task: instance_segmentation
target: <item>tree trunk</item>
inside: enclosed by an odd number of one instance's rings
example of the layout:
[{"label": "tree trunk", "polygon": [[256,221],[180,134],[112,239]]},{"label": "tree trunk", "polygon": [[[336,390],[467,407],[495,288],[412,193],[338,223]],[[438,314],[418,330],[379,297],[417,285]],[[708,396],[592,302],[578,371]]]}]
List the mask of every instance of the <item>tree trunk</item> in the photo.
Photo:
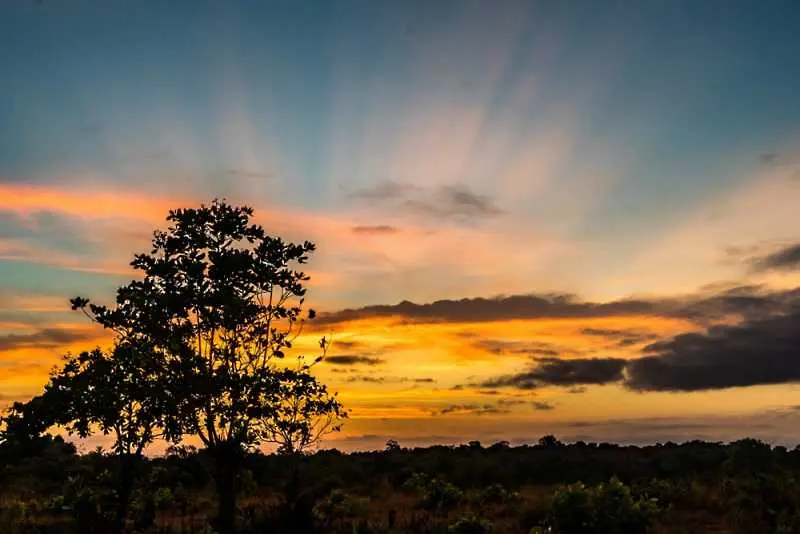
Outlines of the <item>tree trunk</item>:
[{"label": "tree trunk", "polygon": [[228,447],[221,445],[214,452],[214,479],[216,488],[218,507],[216,522],[216,528],[220,534],[236,534],[237,530],[237,489],[238,455]]},{"label": "tree trunk", "polygon": [[120,463],[120,467],[117,492],[117,506],[112,529],[112,534],[122,534],[124,531],[134,483],[136,464],[138,457],[130,455],[122,455],[119,457]]},{"label": "tree trunk", "polygon": [[300,469],[302,454],[294,452],[286,456],[288,466],[287,481],[284,487],[284,520],[289,531],[303,533],[311,531],[313,524],[313,497],[307,491],[303,491]]}]

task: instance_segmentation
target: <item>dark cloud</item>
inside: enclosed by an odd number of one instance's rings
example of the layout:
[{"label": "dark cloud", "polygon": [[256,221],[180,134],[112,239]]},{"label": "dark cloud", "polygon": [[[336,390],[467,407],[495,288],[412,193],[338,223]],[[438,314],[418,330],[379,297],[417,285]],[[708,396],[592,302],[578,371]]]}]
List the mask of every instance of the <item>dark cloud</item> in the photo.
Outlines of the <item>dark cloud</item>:
[{"label": "dark cloud", "polygon": [[711,325],[704,330],[685,333],[644,346],[641,358],[630,360],[611,358],[574,359],[538,358],[535,366],[516,374],[494,377],[479,383],[479,387],[529,390],[548,385],[570,387],[620,382],[626,388],[638,391],[697,391],[749,386],[800,382],[800,303],[796,303],[793,311],[784,314],[766,315],[762,318],[750,319],[731,325]]},{"label": "dark cloud", "polygon": [[354,375],[347,378],[347,382],[357,382],[384,384],[387,380],[387,377],[381,376],[358,375]]},{"label": "dark cloud", "polygon": [[751,260],[752,268],[757,271],[782,270],[793,270],[800,269],[800,243],[796,243],[782,248],[771,253]]},{"label": "dark cloud", "polygon": [[356,341],[339,341],[337,340],[330,343],[345,350],[351,350],[363,346],[363,343]]},{"label": "dark cloud", "polygon": [[344,355],[334,355],[325,357],[325,362],[335,365],[360,365],[360,364],[373,366],[385,363],[382,359],[374,357],[361,355],[348,354]]},{"label": "dark cloud", "polygon": [[478,415],[501,414],[510,413],[510,410],[489,404],[453,404],[445,407],[438,412],[439,415],[443,415],[455,413]]},{"label": "dark cloud", "polygon": [[[471,382],[450,387],[456,391],[470,388],[487,395],[509,388],[529,390],[544,386],[563,386],[573,393],[584,392],[583,386],[617,383],[635,391],[694,391],[767,384],[800,382],[800,288],[778,291],[761,286],[711,285],[691,297],[659,300],[623,300],[606,303],[583,302],[568,296],[523,296],[492,299],[471,299],[439,301],[423,305],[406,302],[393,306],[376,306],[332,314],[328,320],[337,321],[376,315],[399,315],[419,321],[471,321],[534,317],[587,317],[625,315],[633,313],[655,316],[680,317],[694,322],[696,330],[654,342],[642,348],[640,359],[536,357],[530,367],[515,374],[480,379],[468,378]],[[633,345],[658,338],[653,334],[621,329],[584,328],[583,334],[607,337],[619,345]],[[522,345],[490,339],[481,339],[469,332],[462,336],[489,351],[524,350]],[[369,376],[363,380],[372,382],[404,382],[412,379]],[[551,351],[548,346],[533,347]],[[350,381],[362,380],[351,376]]]},{"label": "dark cloud", "polygon": [[481,218],[494,217],[502,214],[503,210],[496,206],[492,199],[485,195],[475,193],[464,186],[444,186],[433,194],[422,199],[406,199],[403,205],[406,209],[414,213],[439,219],[462,218]]},{"label": "dark cloud", "polygon": [[503,213],[488,196],[473,192],[465,186],[446,186],[442,188],[441,193],[447,200],[450,205],[449,209],[453,210],[464,211],[464,215],[496,216]]},{"label": "dark cloud", "polygon": [[571,386],[587,384],[606,384],[616,382],[622,379],[626,361],[618,358],[580,358],[576,359],[538,358],[536,366],[521,373],[492,378],[480,383],[481,387],[511,387],[524,390],[528,390],[550,385],[555,386]]},{"label": "dark cloud", "polygon": [[466,322],[549,317],[580,317],[653,313],[655,307],[653,303],[645,301],[623,301],[601,304],[577,301],[573,295],[520,295],[516,296],[489,298],[467,298],[459,300],[441,300],[425,304],[403,301],[395,305],[376,305],[355,309],[347,309],[337,312],[319,315],[319,322],[332,323],[371,317],[399,316],[411,321],[424,322]]},{"label": "dark cloud", "polygon": [[524,354],[540,356],[557,356],[564,352],[551,344],[543,342],[528,342],[508,341],[488,338],[486,339],[478,339],[471,344],[478,349],[491,353],[499,355],[504,354]]},{"label": "dark cloud", "polygon": [[613,342],[614,346],[622,348],[631,346],[655,340],[660,336],[651,333],[625,329],[615,329],[593,328],[589,327],[581,330],[581,333],[585,335],[606,338]]},{"label": "dark cloud", "polygon": [[384,181],[369,187],[357,189],[350,194],[351,198],[391,204],[395,205],[403,210],[413,214],[438,219],[466,219],[473,220],[494,217],[504,213],[489,196],[475,192],[465,185],[446,185],[435,188],[424,188],[409,184],[393,181]]},{"label": "dark cloud", "polygon": [[527,404],[529,401],[519,398],[502,398],[497,401],[497,405],[510,406]]},{"label": "dark cloud", "polygon": [[375,383],[386,384],[390,383],[399,384],[407,383],[422,384],[432,384],[436,382],[435,379],[428,377],[402,377],[382,376],[360,375],[354,375],[347,378],[347,382],[356,382]]},{"label": "dark cloud", "polygon": [[547,411],[554,410],[555,406],[548,402],[544,401],[532,401],[530,403],[534,410],[541,411]]},{"label": "dark cloud", "polygon": [[607,302],[584,301],[568,294],[519,295],[493,298],[467,298],[459,300],[441,300],[425,304],[403,301],[394,305],[376,305],[321,314],[318,318],[318,324],[329,324],[366,318],[396,316],[407,322],[472,322],[545,318],[590,318],[628,315],[676,317],[690,320],[703,324],[731,316],[746,318],[755,318],[770,314],[784,313],[800,300],[800,288],[788,291],[772,291],[759,286],[748,285],[744,286],[730,286],[715,292],[703,292],[681,298],[647,299],[625,299]]},{"label": "dark cloud", "polygon": [[387,225],[360,225],[351,227],[351,231],[356,234],[367,235],[384,235],[395,234],[401,231],[399,228]]},{"label": "dark cloud", "polygon": [[759,156],[759,161],[763,164],[768,165],[772,165],[776,164],[779,160],[779,153],[764,153]]},{"label": "dark cloud", "polygon": [[694,332],[682,334],[667,340],[655,343],[644,349],[646,356],[630,362],[627,368],[626,386],[634,390],[681,391],[695,391],[767,384],[780,384],[800,381],[800,305],[793,313],[748,321],[732,326],[712,326],[705,332]]},{"label": "dark cloud", "polygon": [[24,334],[10,334],[0,335],[0,351],[4,351],[23,348],[56,348],[77,341],[89,339],[92,337],[87,332],[45,328],[32,333]]},{"label": "dark cloud", "polygon": [[436,383],[435,379],[428,377],[424,377],[422,378],[417,378],[411,379],[411,381],[419,384],[426,383]]}]

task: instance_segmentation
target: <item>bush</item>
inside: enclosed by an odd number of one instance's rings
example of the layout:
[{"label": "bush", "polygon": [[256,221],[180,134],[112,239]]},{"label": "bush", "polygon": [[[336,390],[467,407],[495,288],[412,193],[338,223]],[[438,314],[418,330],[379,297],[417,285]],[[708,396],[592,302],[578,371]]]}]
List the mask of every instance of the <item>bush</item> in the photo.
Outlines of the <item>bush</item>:
[{"label": "bush", "polygon": [[415,472],[403,483],[401,488],[405,491],[411,492],[424,490],[428,486],[430,482],[430,478],[426,473]]},{"label": "bush", "polygon": [[548,524],[555,534],[645,534],[649,531],[658,512],[658,507],[655,499],[636,499],[632,496],[630,488],[613,477],[610,482],[594,487],[586,487],[580,483],[565,486],[556,491]]},{"label": "bush", "polygon": [[463,494],[460,489],[448,482],[442,480],[432,479],[428,485],[423,496],[418,503],[419,507],[431,512],[438,513],[445,513],[457,507],[461,502],[463,498]]},{"label": "bush", "polygon": [[448,527],[448,534],[489,534],[492,529],[491,523],[485,520],[480,519],[474,516],[469,516],[460,519]]},{"label": "bush", "polygon": [[321,523],[324,527],[329,529],[334,524],[341,524],[344,520],[355,518],[359,513],[361,503],[341,490],[332,490],[326,498],[321,500],[314,506],[313,513],[315,519]]},{"label": "bush", "polygon": [[508,492],[501,484],[493,484],[481,490],[476,497],[477,503],[482,506],[505,504],[512,502],[518,502],[521,498],[518,492]]}]

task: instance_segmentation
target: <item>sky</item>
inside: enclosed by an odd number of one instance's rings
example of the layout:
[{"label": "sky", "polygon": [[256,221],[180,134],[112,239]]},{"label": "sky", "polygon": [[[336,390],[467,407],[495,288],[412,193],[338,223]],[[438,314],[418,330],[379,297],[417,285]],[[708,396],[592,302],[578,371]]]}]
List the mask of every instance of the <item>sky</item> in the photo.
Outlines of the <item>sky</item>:
[{"label": "sky", "polygon": [[800,5],[795,1],[445,1],[158,1],[0,0],[0,404],[37,394],[62,354],[109,343],[106,333],[69,310],[68,298],[79,294],[110,303],[116,288],[134,276],[128,264],[172,208],[195,206],[217,197],[254,206],[256,219],[273,235],[316,242],[308,300],[322,315],[297,348],[311,351],[319,335],[333,335],[333,346],[318,373],[352,412],[347,425],[327,443],[347,450],[380,447],[389,438],[411,445],[507,440],[519,444],[552,433],[563,439],[643,443],[752,436],[783,444],[800,443],[800,107]]}]

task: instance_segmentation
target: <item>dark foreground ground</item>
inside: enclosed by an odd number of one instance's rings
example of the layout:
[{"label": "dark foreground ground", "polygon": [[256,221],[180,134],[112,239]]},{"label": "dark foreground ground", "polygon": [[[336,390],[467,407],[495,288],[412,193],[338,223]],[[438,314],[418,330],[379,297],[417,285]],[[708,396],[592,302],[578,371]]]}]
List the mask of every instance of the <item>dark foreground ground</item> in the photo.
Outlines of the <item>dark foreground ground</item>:
[{"label": "dark foreground ground", "polygon": [[[534,446],[510,447],[504,442],[485,447],[476,442],[464,446],[405,449],[393,446],[382,452],[347,454],[328,450],[298,460],[258,454],[246,456],[239,482],[240,531],[244,533],[322,532],[337,533],[564,533],[730,533],[777,534],[800,533],[800,449],[773,448],[752,439],[728,444],[697,442],[640,447],[622,447],[610,444],[562,444],[549,436]],[[57,439],[34,450],[4,452],[0,458],[0,534],[106,532],[108,511],[114,498],[115,458],[98,453],[76,455],[73,448]],[[128,532],[155,533],[211,533],[216,501],[204,454],[176,449],[163,458],[151,459],[139,466],[138,481],[126,527]]]}]

